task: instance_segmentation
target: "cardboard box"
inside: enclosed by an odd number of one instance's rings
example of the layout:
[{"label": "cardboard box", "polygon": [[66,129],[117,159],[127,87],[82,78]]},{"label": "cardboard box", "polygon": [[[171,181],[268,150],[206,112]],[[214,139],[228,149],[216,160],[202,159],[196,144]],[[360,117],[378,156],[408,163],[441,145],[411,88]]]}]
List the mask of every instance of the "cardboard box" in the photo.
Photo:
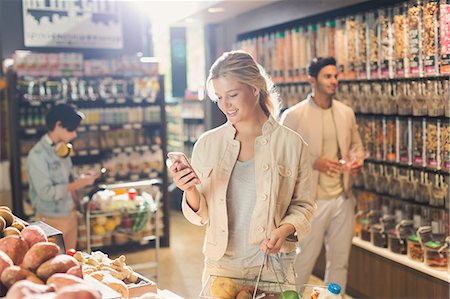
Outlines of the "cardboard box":
[{"label": "cardboard box", "polygon": [[135,272],[138,276],[138,280],[134,283],[127,284],[127,286],[129,290],[129,296],[130,298],[134,297],[138,297],[146,293],[157,293],[157,284],[149,279],[145,277],[140,274]]}]

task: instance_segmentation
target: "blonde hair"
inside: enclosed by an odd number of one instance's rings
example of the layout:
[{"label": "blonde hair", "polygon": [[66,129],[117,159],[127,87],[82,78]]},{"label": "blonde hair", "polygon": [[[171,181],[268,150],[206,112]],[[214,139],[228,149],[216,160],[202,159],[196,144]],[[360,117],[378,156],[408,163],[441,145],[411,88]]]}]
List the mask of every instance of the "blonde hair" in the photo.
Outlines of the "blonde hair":
[{"label": "blonde hair", "polygon": [[206,82],[207,89],[209,97],[214,101],[217,101],[212,83],[212,80],[222,77],[230,76],[234,77],[240,82],[255,88],[259,91],[259,102],[262,109],[267,116],[272,115],[276,120],[278,116],[280,109],[279,95],[272,81],[262,66],[259,65],[249,53],[241,50],[226,52],[219,57],[210,68],[209,75]]}]

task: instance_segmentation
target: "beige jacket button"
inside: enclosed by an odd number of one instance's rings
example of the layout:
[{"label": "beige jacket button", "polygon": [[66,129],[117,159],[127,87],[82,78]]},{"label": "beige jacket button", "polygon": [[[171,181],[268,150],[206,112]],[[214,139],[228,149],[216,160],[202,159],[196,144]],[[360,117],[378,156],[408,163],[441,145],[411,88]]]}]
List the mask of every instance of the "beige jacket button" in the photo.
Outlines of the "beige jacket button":
[{"label": "beige jacket button", "polygon": [[269,165],[265,164],[263,167],[263,170],[267,170],[266,171],[269,169]]},{"label": "beige jacket button", "polygon": [[262,199],[264,201],[268,199],[268,198],[267,194],[263,194]]},{"label": "beige jacket button", "polygon": [[267,139],[262,139],[261,142],[262,145],[266,145],[268,143]]},{"label": "beige jacket button", "polygon": [[257,228],[258,232],[262,232],[261,233],[265,231],[264,227],[260,226]]}]

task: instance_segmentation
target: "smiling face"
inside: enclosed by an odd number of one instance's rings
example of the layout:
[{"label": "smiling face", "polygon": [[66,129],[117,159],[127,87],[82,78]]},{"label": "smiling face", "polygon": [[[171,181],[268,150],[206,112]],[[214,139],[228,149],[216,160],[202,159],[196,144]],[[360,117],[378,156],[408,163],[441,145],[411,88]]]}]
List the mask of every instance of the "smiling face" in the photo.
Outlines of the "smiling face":
[{"label": "smiling face", "polygon": [[329,65],[322,68],[318,74],[316,78],[310,76],[311,83],[313,86],[316,94],[320,94],[331,98],[335,96],[338,85],[338,81],[337,77],[338,77],[337,67],[333,65]]},{"label": "smiling face", "polygon": [[256,117],[262,110],[258,100],[259,91],[255,88],[240,82],[234,77],[230,76],[223,76],[212,80],[212,83],[218,102],[219,109],[225,114],[227,118],[232,124],[236,124],[239,122],[251,120]]}]

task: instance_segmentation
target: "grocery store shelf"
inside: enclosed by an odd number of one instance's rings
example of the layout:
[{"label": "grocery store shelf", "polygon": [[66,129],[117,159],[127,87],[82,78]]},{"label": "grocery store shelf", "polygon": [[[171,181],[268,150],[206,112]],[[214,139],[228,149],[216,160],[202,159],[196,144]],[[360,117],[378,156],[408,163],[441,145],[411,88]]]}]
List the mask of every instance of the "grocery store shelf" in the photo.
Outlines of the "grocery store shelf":
[{"label": "grocery store shelf", "polygon": [[357,237],[354,237],[352,241],[353,245],[354,245],[383,257],[411,268],[439,279],[450,283],[450,275],[448,271],[441,271],[433,269],[429,267],[422,263],[411,260],[406,255],[402,255],[394,253],[387,249],[374,246],[370,242],[364,241]]}]

